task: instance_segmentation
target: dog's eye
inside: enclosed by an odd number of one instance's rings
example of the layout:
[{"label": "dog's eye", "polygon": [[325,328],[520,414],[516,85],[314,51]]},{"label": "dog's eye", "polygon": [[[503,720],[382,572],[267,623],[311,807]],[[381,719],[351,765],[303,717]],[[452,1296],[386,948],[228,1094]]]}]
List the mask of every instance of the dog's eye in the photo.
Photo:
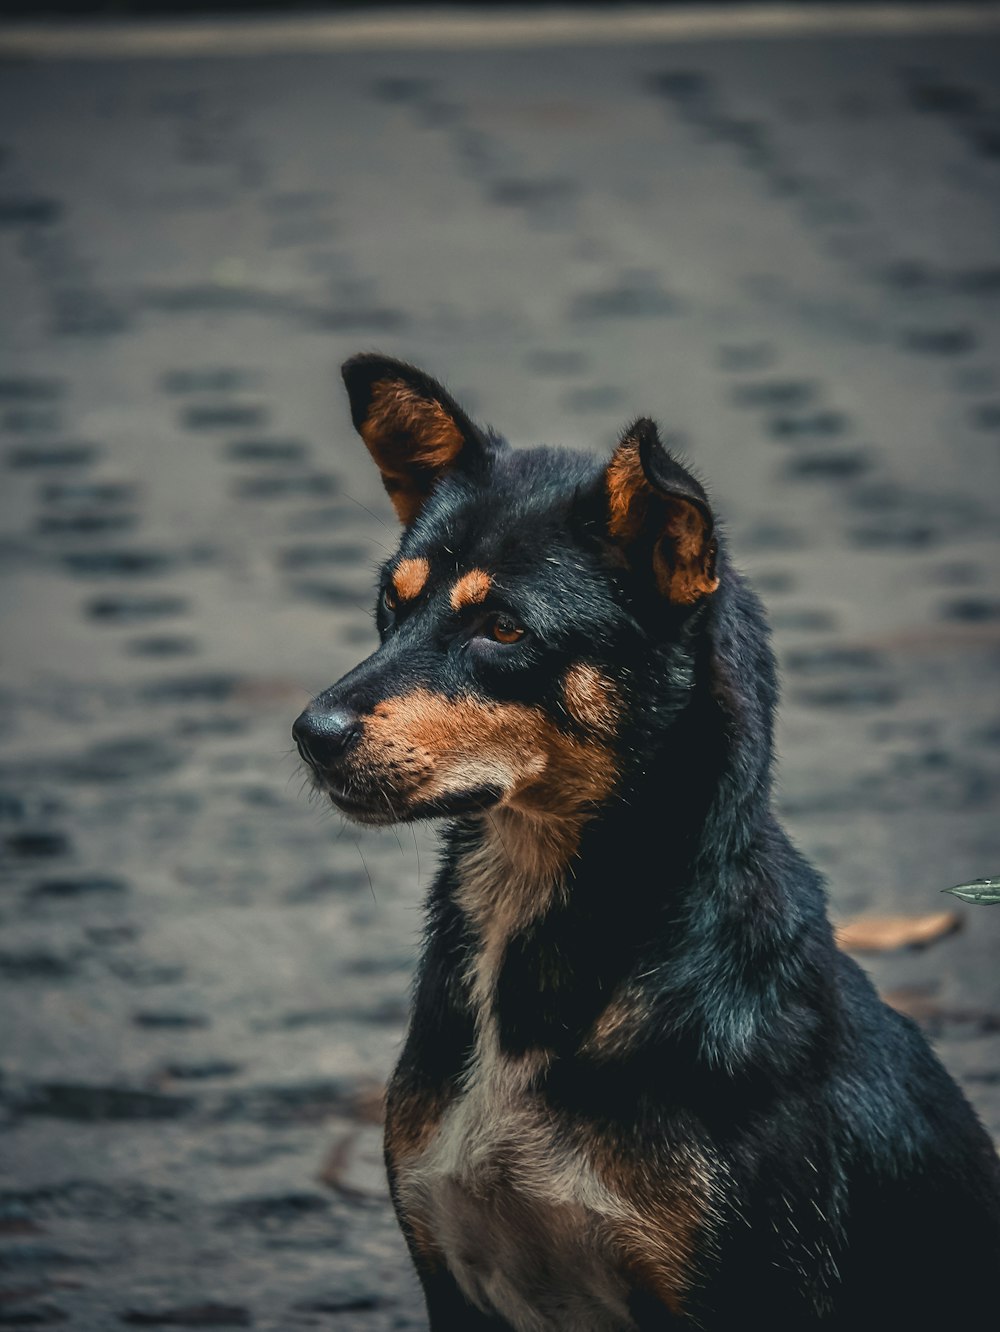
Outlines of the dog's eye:
[{"label": "dog's eye", "polygon": [[387,586],[384,590],[382,596],[382,603],[385,610],[391,613],[397,609],[398,603],[397,597],[391,586]]},{"label": "dog's eye", "polygon": [[510,616],[502,614],[495,617],[490,627],[491,636],[498,642],[504,644],[512,644],[520,640],[525,634],[524,628],[518,625]]}]

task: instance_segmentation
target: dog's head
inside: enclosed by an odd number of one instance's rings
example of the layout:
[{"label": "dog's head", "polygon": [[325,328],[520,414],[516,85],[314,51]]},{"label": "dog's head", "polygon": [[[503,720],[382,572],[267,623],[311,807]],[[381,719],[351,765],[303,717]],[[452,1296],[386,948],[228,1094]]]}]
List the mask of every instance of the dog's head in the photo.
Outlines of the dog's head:
[{"label": "dog's head", "polygon": [[608,463],[559,449],[513,450],[473,422],[441,385],[407,364],[366,354],[342,367],[355,425],[375,461],[404,530],[399,550],[382,569],[377,615],[381,644],[372,655],[311,703],[294,724],[293,735],[318,784],[341,810],[362,823],[388,823],[502,807],[540,816],[580,814],[607,799],[625,772],[641,763],[648,731],[660,730],[692,685],[692,626],[718,586],[713,518],[704,489],[662,446],[652,421],[638,420],[623,436]]}]

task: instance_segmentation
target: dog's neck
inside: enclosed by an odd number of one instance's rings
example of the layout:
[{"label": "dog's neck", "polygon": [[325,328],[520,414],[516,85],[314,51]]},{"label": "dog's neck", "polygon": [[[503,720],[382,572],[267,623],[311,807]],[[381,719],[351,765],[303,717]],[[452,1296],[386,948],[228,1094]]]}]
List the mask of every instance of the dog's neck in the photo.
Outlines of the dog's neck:
[{"label": "dog's neck", "polygon": [[[473,1008],[497,1017],[502,1042],[513,1052],[549,1047],[602,1060],[624,1057],[655,1030],[660,1041],[675,1040],[708,1064],[732,1069],[746,1059],[764,1027],[773,1029],[808,967],[809,949],[830,946],[821,890],[772,817],[770,802],[771,718],[774,703],[773,664],[755,601],[719,605],[704,640],[698,682],[656,746],[600,806],[536,818],[517,810],[498,809],[476,821],[453,861],[454,899],[466,918],[474,945],[466,971]],[[748,956],[751,917],[756,954]]]},{"label": "dog's neck", "polygon": [[581,817],[535,817],[516,810],[500,808],[483,816],[473,843],[458,860],[455,899],[477,940],[467,977],[477,1012],[482,1015],[490,1008],[509,941],[523,934],[550,911],[566,909],[568,880],[579,849]]}]

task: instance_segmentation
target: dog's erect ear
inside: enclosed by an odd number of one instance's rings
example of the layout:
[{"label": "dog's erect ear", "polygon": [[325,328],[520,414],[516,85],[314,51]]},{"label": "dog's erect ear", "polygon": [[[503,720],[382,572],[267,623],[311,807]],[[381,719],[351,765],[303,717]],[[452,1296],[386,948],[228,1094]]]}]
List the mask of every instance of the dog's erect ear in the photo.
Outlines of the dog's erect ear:
[{"label": "dog's erect ear", "polygon": [[353,422],[380,470],[383,482],[401,522],[407,525],[414,521],[436,482],[445,472],[459,467],[471,471],[486,460],[488,449],[486,438],[438,382],[408,364],[375,354],[362,354],[345,361],[341,371],[348,391]]},{"label": "dog's erect ear", "polygon": [[689,606],[718,588],[713,516],[703,487],[665,450],[652,420],[639,419],[624,434],[605,472],[608,534],[633,570],[651,567],[659,593],[672,603]]}]

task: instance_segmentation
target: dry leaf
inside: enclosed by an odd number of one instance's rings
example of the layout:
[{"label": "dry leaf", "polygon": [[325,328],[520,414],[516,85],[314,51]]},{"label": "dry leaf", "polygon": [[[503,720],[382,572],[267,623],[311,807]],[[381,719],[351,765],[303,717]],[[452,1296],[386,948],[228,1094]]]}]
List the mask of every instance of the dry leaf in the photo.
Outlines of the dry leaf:
[{"label": "dry leaf", "polygon": [[837,944],[844,950],[854,952],[869,952],[890,951],[903,948],[923,948],[961,928],[961,917],[955,912],[942,911],[918,915],[863,916],[843,923],[836,929]]},{"label": "dry leaf", "polygon": [[887,1004],[915,1020],[932,1036],[940,1036],[946,1028],[962,1027],[968,1035],[989,1035],[1000,1031],[1000,1013],[985,1009],[966,1007],[946,1007],[930,997],[916,994],[909,988],[903,987],[885,993],[882,997]]},{"label": "dry leaf", "polygon": [[909,985],[898,986],[881,994],[884,1002],[901,1013],[920,1021],[938,1016],[941,1012],[941,1002],[938,996],[940,992],[940,983],[935,981]]}]

